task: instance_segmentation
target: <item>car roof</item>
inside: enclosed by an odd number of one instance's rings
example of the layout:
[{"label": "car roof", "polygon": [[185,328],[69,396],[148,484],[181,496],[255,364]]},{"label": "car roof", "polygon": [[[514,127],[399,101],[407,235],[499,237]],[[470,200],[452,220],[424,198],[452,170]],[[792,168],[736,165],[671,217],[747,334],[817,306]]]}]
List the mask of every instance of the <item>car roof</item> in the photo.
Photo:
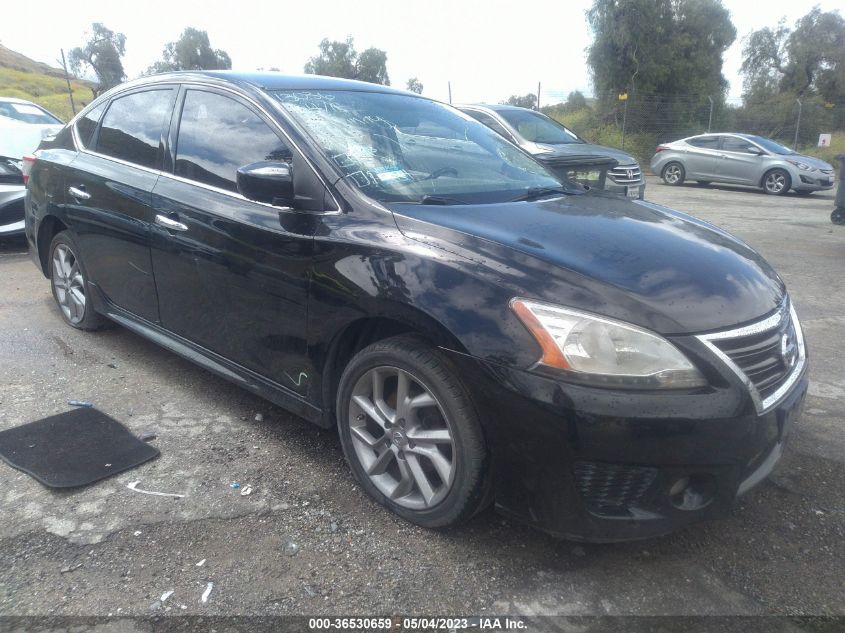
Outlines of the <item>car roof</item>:
[{"label": "car roof", "polygon": [[360,81],[315,75],[291,75],[270,71],[243,72],[239,71],[178,71],[150,76],[130,83],[134,85],[191,79],[195,80],[204,78],[220,80],[243,84],[248,84],[263,90],[336,90],[386,93],[407,95],[412,93],[387,86]]},{"label": "car roof", "polygon": [[0,101],[8,103],[13,103],[30,105],[34,105],[39,108],[41,107],[34,103],[33,102],[22,99],[11,97],[6,97],[0,96]]},{"label": "car roof", "polygon": [[522,111],[537,112],[537,110],[504,104],[469,103],[471,104],[461,104],[454,106],[460,109],[464,107],[469,108],[487,109],[495,112],[506,111]]}]

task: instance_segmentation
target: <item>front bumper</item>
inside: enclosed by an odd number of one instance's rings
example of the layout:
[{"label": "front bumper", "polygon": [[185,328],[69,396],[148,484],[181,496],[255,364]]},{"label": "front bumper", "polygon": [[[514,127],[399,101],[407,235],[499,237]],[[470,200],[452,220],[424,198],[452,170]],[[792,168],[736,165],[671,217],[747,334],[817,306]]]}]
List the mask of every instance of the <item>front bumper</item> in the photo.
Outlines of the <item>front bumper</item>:
[{"label": "front bumper", "polygon": [[823,191],[833,189],[835,185],[835,176],[833,173],[827,174],[821,173],[817,171],[813,172],[799,171],[797,178],[793,178],[792,189],[799,191]]},{"label": "front bumper", "polygon": [[480,394],[479,404],[493,461],[496,509],[542,530],[569,539],[602,542],[633,540],[663,535],[688,524],[729,514],[737,497],[761,482],[777,463],[792,425],[799,419],[807,389],[807,364],[790,390],[776,406],[759,416],[746,389],[727,372],[713,379],[714,387],[703,393],[626,393],[566,384],[532,373],[492,365],[463,355],[455,361],[465,365],[464,376],[471,377],[473,391]]},{"label": "front bumper", "polygon": [[24,233],[24,199],[26,190],[24,185],[20,184],[0,184],[0,236],[4,236],[15,235]]}]

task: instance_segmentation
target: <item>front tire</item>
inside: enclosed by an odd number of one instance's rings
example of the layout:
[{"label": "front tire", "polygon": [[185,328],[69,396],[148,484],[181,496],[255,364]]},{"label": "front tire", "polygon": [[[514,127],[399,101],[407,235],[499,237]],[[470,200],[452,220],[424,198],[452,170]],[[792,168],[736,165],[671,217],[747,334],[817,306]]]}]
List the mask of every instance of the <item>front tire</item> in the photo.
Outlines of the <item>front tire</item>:
[{"label": "front tire", "polygon": [[340,437],[345,456],[356,479],[371,497],[408,521],[427,528],[445,527],[463,522],[484,508],[488,501],[489,461],[480,423],[468,391],[459,378],[457,370],[443,354],[417,337],[403,335],[375,343],[357,353],[343,371],[337,395],[337,416]]},{"label": "front tire", "polygon": [[661,176],[665,184],[672,186],[677,186],[682,185],[685,179],[685,169],[681,163],[674,161],[667,164],[663,169],[661,173]]},{"label": "front tire", "polygon": [[787,171],[779,169],[773,169],[766,173],[763,178],[763,189],[766,194],[771,195],[786,195],[791,187],[791,177]]},{"label": "front tire", "polygon": [[64,321],[74,328],[85,330],[97,330],[104,324],[104,319],[95,312],[91,303],[86,271],[78,255],[79,248],[69,231],[62,231],[53,238],[49,251],[49,268],[52,293]]}]

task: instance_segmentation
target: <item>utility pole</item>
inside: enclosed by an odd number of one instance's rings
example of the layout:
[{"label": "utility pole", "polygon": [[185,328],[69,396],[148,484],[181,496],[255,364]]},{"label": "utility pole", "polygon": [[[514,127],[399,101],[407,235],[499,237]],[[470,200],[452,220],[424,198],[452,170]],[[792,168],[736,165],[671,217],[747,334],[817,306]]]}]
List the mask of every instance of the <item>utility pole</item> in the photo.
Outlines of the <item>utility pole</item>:
[{"label": "utility pole", "polygon": [[708,95],[708,99],[710,104],[709,113],[708,125],[707,130],[708,134],[711,131],[712,119],[713,112],[714,102],[711,96]]},{"label": "utility pole", "polygon": [[61,53],[62,64],[64,72],[68,90],[72,110],[74,117],[76,114],[75,105],[73,97],[71,85],[68,72],[67,67],[65,56],[63,49],[60,49]]},{"label": "utility pole", "polygon": [[802,109],[802,103],[799,97],[795,99],[798,105],[798,113],[796,122],[796,126],[794,138],[793,149],[797,149],[798,145],[799,132],[801,119]]},{"label": "utility pole", "polygon": [[540,110],[540,106],[541,86],[541,82],[538,82],[537,98],[536,103],[536,108],[538,112]]},{"label": "utility pole", "polygon": [[448,94],[449,102],[450,106],[452,104],[452,100],[451,83],[452,82],[448,81]]}]

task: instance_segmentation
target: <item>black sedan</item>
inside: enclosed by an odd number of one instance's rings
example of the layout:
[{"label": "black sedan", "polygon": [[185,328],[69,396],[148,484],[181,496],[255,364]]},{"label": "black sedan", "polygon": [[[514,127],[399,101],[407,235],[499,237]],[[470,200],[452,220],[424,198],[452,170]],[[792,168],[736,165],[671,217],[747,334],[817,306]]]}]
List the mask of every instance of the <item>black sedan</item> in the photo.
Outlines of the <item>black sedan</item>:
[{"label": "black sedan", "polygon": [[321,77],[207,72],[161,75],[124,84],[100,97],[27,161],[26,232],[33,260],[50,281],[60,316],[72,327],[93,330],[110,319],[326,428],[336,427],[355,479],[374,499],[413,523],[435,528],[466,520],[489,505],[557,535],[592,540],[621,540],[658,535],[699,519],[726,514],[736,497],[765,478],[779,458],[807,391],[807,353],[798,320],[783,283],[763,258],[734,237],[692,217],[648,203],[570,190],[534,159],[483,125],[447,105],[387,87]]}]

